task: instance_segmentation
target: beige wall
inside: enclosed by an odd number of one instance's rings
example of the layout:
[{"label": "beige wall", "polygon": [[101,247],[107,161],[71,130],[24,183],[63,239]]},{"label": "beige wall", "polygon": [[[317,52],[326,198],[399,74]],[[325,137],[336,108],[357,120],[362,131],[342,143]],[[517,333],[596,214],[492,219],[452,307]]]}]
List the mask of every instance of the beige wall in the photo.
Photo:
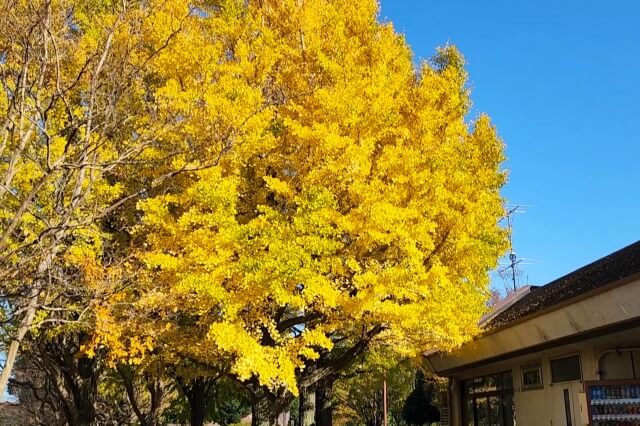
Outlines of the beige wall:
[{"label": "beige wall", "polygon": [[[517,426],[562,426],[566,425],[564,403],[564,389],[569,390],[573,426],[582,425],[580,412],[579,393],[583,392],[584,387],[583,380],[598,380],[597,358],[608,350],[625,347],[636,346],[640,347],[640,328],[631,330],[556,348],[465,371],[454,376],[456,388],[452,390],[452,400],[449,408],[455,412],[452,418],[454,426],[461,426],[461,407],[459,381],[470,378],[508,370],[512,370],[514,389],[514,398],[516,409]],[[583,381],[551,383],[550,359],[576,353],[580,353]],[[606,378],[634,378],[629,354],[623,355],[614,353],[602,355],[602,370],[607,373]],[[537,362],[541,363],[543,375],[543,390],[523,390],[521,386],[521,367]],[[640,367],[640,352],[634,352],[636,367]],[[640,369],[636,368],[636,375],[640,378]]]}]

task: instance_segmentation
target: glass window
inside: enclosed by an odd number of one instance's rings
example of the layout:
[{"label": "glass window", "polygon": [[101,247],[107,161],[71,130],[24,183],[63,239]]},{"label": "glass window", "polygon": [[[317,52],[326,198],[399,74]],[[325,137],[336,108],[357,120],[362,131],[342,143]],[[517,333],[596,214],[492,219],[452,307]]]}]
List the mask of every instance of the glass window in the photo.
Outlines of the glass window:
[{"label": "glass window", "polygon": [[497,391],[501,386],[502,378],[500,374],[496,375],[492,375],[474,379],[474,393],[492,392]]},{"label": "glass window", "polygon": [[463,383],[463,393],[466,394],[473,394],[473,388],[474,390],[473,381],[471,380],[465,380]]},{"label": "glass window", "polygon": [[467,398],[464,403],[463,420],[463,424],[466,426],[475,426],[474,401],[472,398]]},{"label": "glass window", "polygon": [[531,365],[525,366],[521,368],[522,380],[522,389],[539,389],[543,388],[542,375],[542,370],[540,364]]},{"label": "glass window", "polygon": [[502,398],[499,396],[488,397],[488,404],[490,424],[492,426],[503,426],[503,421]]},{"label": "glass window", "polygon": [[578,380],[581,380],[581,374],[580,355],[573,355],[571,356],[550,360],[551,373],[552,381],[553,383]]},{"label": "glass window", "polygon": [[489,416],[488,403],[487,398],[477,398],[476,401],[477,426],[490,426],[489,420]]},{"label": "glass window", "polygon": [[462,383],[463,405],[463,425],[468,426],[513,426],[513,384],[511,371],[501,373],[473,378]]}]

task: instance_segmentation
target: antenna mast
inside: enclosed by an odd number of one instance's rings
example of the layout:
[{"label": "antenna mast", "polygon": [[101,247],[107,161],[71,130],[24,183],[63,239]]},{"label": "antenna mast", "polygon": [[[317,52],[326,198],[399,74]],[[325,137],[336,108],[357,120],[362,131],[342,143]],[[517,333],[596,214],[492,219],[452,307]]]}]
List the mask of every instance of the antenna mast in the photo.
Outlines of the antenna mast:
[{"label": "antenna mast", "polygon": [[516,205],[516,206],[508,210],[506,214],[507,223],[507,227],[509,232],[509,259],[510,263],[507,268],[511,270],[511,275],[514,293],[517,289],[516,275],[516,268],[517,264],[521,262],[521,260],[517,260],[517,256],[513,248],[513,216],[518,210],[522,206]]}]

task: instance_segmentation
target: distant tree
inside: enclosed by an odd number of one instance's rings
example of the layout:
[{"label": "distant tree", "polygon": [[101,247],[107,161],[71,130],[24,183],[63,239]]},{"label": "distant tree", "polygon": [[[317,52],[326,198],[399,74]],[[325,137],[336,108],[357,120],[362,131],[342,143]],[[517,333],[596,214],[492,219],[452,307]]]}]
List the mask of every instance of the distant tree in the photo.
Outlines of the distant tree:
[{"label": "distant tree", "polygon": [[408,361],[394,359],[385,351],[377,350],[355,365],[348,371],[336,383],[334,395],[334,404],[336,423],[371,426],[383,426],[383,385],[386,378],[387,388],[388,423],[393,426],[398,426],[404,424],[402,416],[403,403],[410,392],[413,385],[413,369]]},{"label": "distant tree", "polygon": [[435,404],[435,400],[437,389],[437,384],[435,380],[426,378],[424,372],[418,368],[415,378],[415,386],[413,390],[406,399],[402,410],[402,418],[410,425],[416,425],[420,426],[441,420],[439,410]]},{"label": "distant tree", "polygon": [[487,302],[487,307],[491,310],[495,309],[502,300],[504,299],[502,295],[499,291],[495,289],[491,289],[489,298]]}]

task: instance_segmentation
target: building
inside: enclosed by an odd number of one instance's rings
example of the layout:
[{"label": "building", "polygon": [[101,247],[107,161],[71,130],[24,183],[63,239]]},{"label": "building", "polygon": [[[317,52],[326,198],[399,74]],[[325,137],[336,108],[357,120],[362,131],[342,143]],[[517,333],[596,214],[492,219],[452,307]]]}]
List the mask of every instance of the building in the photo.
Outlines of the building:
[{"label": "building", "polygon": [[452,353],[432,353],[425,356],[427,367],[437,374],[449,378],[447,421],[449,425],[575,426],[580,425],[640,425],[640,379],[640,351],[640,241],[577,270],[544,286],[520,288],[481,321],[482,335]]}]

